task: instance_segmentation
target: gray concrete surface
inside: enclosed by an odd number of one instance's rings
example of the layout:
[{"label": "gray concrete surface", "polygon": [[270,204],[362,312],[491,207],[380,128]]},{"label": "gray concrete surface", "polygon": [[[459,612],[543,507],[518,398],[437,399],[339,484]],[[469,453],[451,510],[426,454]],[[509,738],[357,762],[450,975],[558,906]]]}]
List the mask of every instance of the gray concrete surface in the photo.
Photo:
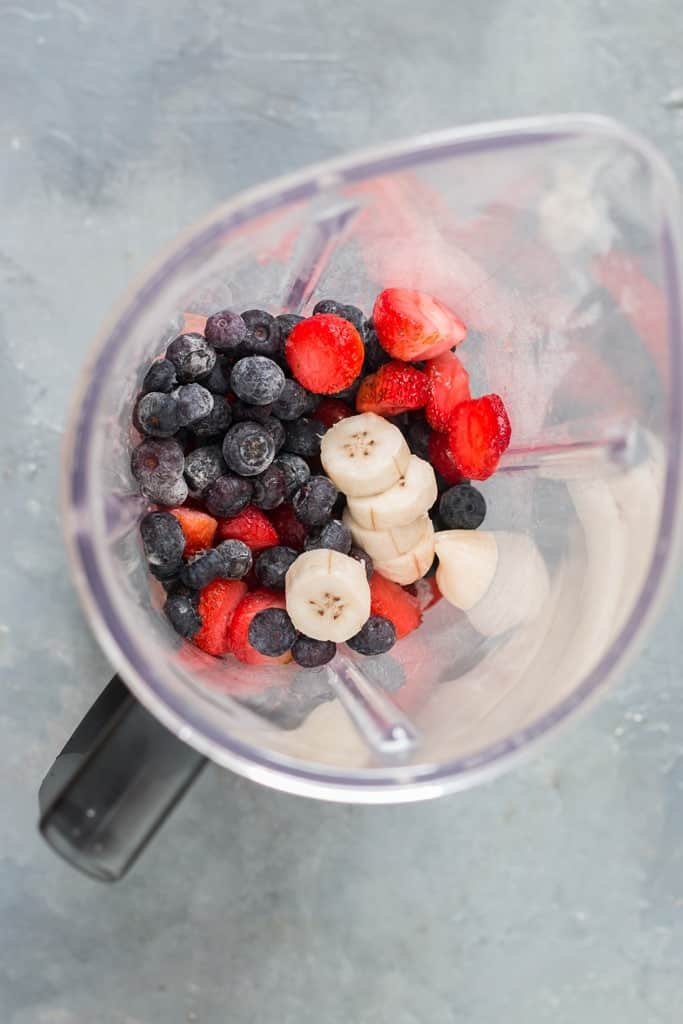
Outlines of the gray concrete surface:
[{"label": "gray concrete surface", "polygon": [[680,174],[683,169],[683,17],[677,0],[548,0],[377,2],[165,0],[123,4],[108,0],[0,0],[0,367],[3,555],[0,561],[0,738],[0,1021],[4,1024],[438,1024],[576,1024],[672,1024],[681,1020],[683,927],[683,699],[680,645],[683,586],[678,589],[644,653],[603,706],[531,765],[485,788],[432,804],[382,809],[329,806],[280,796],[210,768],[124,885],[108,889],[74,875],[42,846],[35,832],[37,784],[63,739],[110,674],[87,630],[67,578],[55,504],[60,440],[69,393],[88,343],[112,301],[158,247],[211,206],[249,183],[353,147],[423,129],[537,111],[592,110],[617,116],[659,144]]}]

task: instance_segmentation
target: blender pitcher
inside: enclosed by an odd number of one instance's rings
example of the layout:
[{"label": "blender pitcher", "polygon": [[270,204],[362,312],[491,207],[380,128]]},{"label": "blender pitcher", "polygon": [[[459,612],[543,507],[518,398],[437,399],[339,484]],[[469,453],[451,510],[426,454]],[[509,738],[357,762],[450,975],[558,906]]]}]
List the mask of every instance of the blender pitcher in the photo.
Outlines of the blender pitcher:
[{"label": "blender pitcher", "polygon": [[[56,763],[41,792],[43,834],[62,855],[96,878],[119,878],[207,758],[254,780],[291,793],[332,800],[374,803],[416,800],[453,792],[490,777],[528,752],[602,692],[650,623],[675,556],[681,469],[681,265],[677,187],[663,159],[643,140],[601,117],[571,116],[522,120],[446,131],[318,166],[250,191],[224,206],[188,233],[133,285],[102,335],[83,374],[65,447],[64,518],[74,578],[93,630],[122,680],[109,687]],[[491,588],[467,614],[424,592],[424,622],[386,655],[363,659],[342,652],[325,669],[261,668],[209,657],[176,635],[162,613],[160,595],[146,568],[137,524],[146,507],[130,474],[130,450],[137,442],[130,415],[146,366],[193,317],[227,307],[308,313],[321,297],[351,302],[369,312],[377,292],[387,286],[418,288],[441,299],[466,322],[469,337],[458,351],[478,392],[499,392],[510,413],[513,440],[496,475],[481,485],[490,509],[485,526],[498,540],[498,562]]]}]

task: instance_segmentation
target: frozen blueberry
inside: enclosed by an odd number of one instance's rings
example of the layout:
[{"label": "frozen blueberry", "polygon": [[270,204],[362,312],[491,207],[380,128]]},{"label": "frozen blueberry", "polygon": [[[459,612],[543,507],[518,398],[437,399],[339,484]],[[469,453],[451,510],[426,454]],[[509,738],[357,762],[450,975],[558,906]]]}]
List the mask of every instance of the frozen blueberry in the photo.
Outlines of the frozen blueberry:
[{"label": "frozen blueberry", "polygon": [[364,338],[365,342],[365,354],[363,370],[363,376],[376,372],[382,365],[389,361],[391,357],[382,348],[380,344],[376,333],[369,320],[365,326]]},{"label": "frozen blueberry", "polygon": [[365,318],[363,312],[357,307],[353,305],[341,303],[334,300],[321,300],[315,306],[313,310],[313,315],[320,314],[332,314],[343,318],[349,321],[356,327],[362,338],[364,333]]},{"label": "frozen blueberry", "polygon": [[329,397],[341,400],[354,407],[357,393],[360,387],[364,375],[362,372],[351,385],[341,391],[329,396]]},{"label": "frozen blueberry", "polygon": [[286,424],[286,439],[285,446],[287,451],[298,455],[310,457],[318,455],[320,451],[321,441],[326,429],[320,421],[313,418],[302,417],[295,421]]},{"label": "frozen blueberry", "polygon": [[273,465],[277,466],[283,470],[285,477],[286,498],[290,500],[293,495],[310,477],[310,469],[308,465],[302,457],[288,452],[282,452],[278,456]]},{"label": "frozen blueberry", "polygon": [[178,420],[181,426],[187,426],[206,417],[211,413],[214,403],[214,397],[212,393],[200,384],[194,382],[180,386],[174,391],[172,397],[176,400]]},{"label": "frozen blueberry", "polygon": [[238,476],[226,474],[215,480],[206,490],[203,496],[208,512],[214,516],[223,517],[231,517],[236,515],[248,505],[251,499],[253,490],[251,481]]},{"label": "frozen blueberry", "polygon": [[281,348],[280,325],[272,315],[262,310],[254,309],[243,312],[242,318],[247,328],[247,333],[241,344],[240,352],[245,355],[257,355],[274,357],[280,355]]},{"label": "frozen blueberry", "polygon": [[423,417],[420,415],[410,421],[405,433],[408,444],[412,453],[425,460],[430,461],[429,447],[428,442],[432,431]]},{"label": "frozen blueberry", "polygon": [[269,404],[261,406],[248,404],[238,399],[231,403],[233,421],[235,423],[249,420],[260,423],[264,423],[270,419],[272,415],[272,405]]},{"label": "frozen blueberry", "polygon": [[170,344],[166,352],[166,358],[174,365],[178,379],[182,384],[200,380],[210,374],[216,362],[216,352],[202,335],[194,333],[179,335]]},{"label": "frozen blueberry", "polygon": [[338,495],[338,491],[334,484],[326,476],[314,475],[293,495],[292,503],[298,519],[308,527],[321,525],[329,519],[333,507]]},{"label": "frozen blueberry", "polygon": [[262,585],[273,589],[284,590],[286,573],[298,556],[298,552],[292,548],[281,545],[276,545],[262,551],[257,557],[254,564],[255,575]]},{"label": "frozen blueberry", "polygon": [[175,631],[184,638],[190,638],[198,632],[202,625],[202,619],[191,599],[182,594],[171,594],[167,599],[164,605],[164,611]]},{"label": "frozen blueberry", "polygon": [[261,422],[262,426],[266,429],[273,439],[276,453],[280,451],[284,444],[286,439],[286,434],[285,429],[281,422],[273,416],[264,418]]},{"label": "frozen blueberry", "polygon": [[279,328],[281,345],[285,342],[294,327],[305,319],[304,317],[296,314],[279,314],[276,318]]},{"label": "frozen blueberry", "polygon": [[305,550],[322,548],[335,550],[345,554],[349,554],[352,544],[352,538],[350,530],[338,519],[331,519],[317,530],[309,534],[305,542]]},{"label": "frozen blueberry", "polygon": [[364,564],[366,575],[368,580],[372,577],[374,569],[374,565],[372,560],[365,550],[353,544],[348,553],[350,557]]},{"label": "frozen blueberry", "polygon": [[255,615],[249,624],[248,633],[248,638],[250,645],[261,654],[272,657],[277,657],[287,652],[291,648],[297,637],[297,633],[286,611],[278,608],[267,608]]},{"label": "frozen blueberry", "polygon": [[272,411],[275,416],[284,421],[293,421],[314,411],[317,406],[319,399],[304,388],[297,380],[287,379],[279,397],[274,403]]},{"label": "frozen blueberry", "polygon": [[486,502],[482,493],[470,484],[459,484],[448,489],[441,495],[438,506],[438,510],[440,519],[446,529],[477,529],[484,520],[486,513]]},{"label": "frozen blueberry", "polygon": [[252,568],[253,560],[251,551],[247,544],[237,539],[229,539],[221,542],[213,550],[214,556],[219,566],[219,576],[226,579],[242,579]]},{"label": "frozen blueberry", "polygon": [[230,378],[232,390],[239,399],[253,405],[269,405],[276,401],[280,396],[285,385],[285,376],[281,367],[271,359],[264,356],[246,356],[237,362],[232,369]]},{"label": "frozen blueberry", "polygon": [[252,502],[256,507],[266,510],[275,508],[282,504],[286,497],[286,483],[284,470],[272,463],[266,470],[251,479],[253,484],[253,495]]},{"label": "frozen blueberry", "polygon": [[133,450],[131,457],[131,472],[140,486],[141,492],[152,501],[165,505],[182,504],[187,496],[187,486],[183,480],[184,456],[182,448],[175,439],[146,439]]},{"label": "frozen blueberry", "polygon": [[180,425],[177,404],[173,396],[159,392],[151,392],[142,396],[137,403],[134,414],[134,422],[136,427],[147,436],[165,438],[171,437],[177,430]]},{"label": "frozen blueberry", "polygon": [[161,359],[151,364],[143,380],[141,391],[142,395],[151,392],[155,392],[170,393],[176,385],[176,374],[174,365],[167,359]]},{"label": "frozen blueberry", "polygon": [[255,476],[263,472],[273,461],[275,454],[275,444],[269,432],[260,424],[248,421],[244,421],[236,424],[229,429],[225,436],[222,447],[224,459],[231,470],[243,476]]},{"label": "frozen blueberry", "polygon": [[294,661],[302,667],[307,668],[315,668],[323,666],[333,659],[336,653],[336,644],[331,641],[322,641],[300,635],[293,644],[291,650]]},{"label": "frozen blueberry", "polygon": [[360,654],[367,655],[375,655],[385,653],[393,647],[396,641],[396,631],[392,622],[383,616],[371,615],[358,633],[347,641],[349,647]]},{"label": "frozen blueberry", "polygon": [[229,310],[223,310],[213,314],[207,320],[204,332],[206,338],[217,352],[236,352],[247,334],[247,326],[241,316]]},{"label": "frozen blueberry", "polygon": [[208,549],[195,554],[189,561],[183,564],[179,574],[179,579],[184,586],[197,590],[202,589],[219,576],[220,565],[214,549]]},{"label": "frozen blueberry", "polygon": [[207,389],[213,393],[225,396],[230,390],[230,366],[228,361],[223,357],[218,357],[213,369],[207,377],[202,379],[202,385]]},{"label": "frozen blueberry", "polygon": [[202,438],[218,437],[224,435],[232,421],[232,415],[230,402],[224,396],[215,394],[213,407],[210,414],[192,423],[192,431],[197,437]]},{"label": "frozen blueberry", "polygon": [[151,570],[158,569],[164,578],[169,578],[179,569],[182,559],[185,543],[185,537],[178,521],[174,516],[167,512],[149,512],[143,518],[139,526],[146,558]]},{"label": "frozen blueberry", "polygon": [[190,490],[196,495],[200,495],[216,480],[227,473],[227,466],[223,458],[221,447],[217,445],[210,445],[196,448],[185,457],[184,476]]}]

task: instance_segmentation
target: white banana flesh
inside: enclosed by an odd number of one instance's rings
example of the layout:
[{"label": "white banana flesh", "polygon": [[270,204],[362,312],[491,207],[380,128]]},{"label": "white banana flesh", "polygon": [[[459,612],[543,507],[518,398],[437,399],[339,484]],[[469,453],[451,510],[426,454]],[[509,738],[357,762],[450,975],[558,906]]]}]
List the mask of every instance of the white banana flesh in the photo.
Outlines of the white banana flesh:
[{"label": "white banana flesh", "polygon": [[288,570],[285,580],[286,609],[296,629],[311,638],[339,643],[346,641],[360,630],[370,615],[370,592],[364,564],[337,551],[329,549],[317,549],[301,554]]},{"label": "white banana flesh", "polygon": [[415,582],[423,576],[428,571],[432,564],[435,552],[435,536],[431,520],[427,516],[427,525],[424,534],[413,548],[408,552],[390,559],[375,561],[375,568],[382,576],[402,585],[407,585]]},{"label": "white banana flesh", "polygon": [[410,451],[401,431],[385,419],[373,413],[365,413],[341,420],[324,434],[321,444],[321,459],[325,472],[341,492],[348,496],[357,497],[375,494],[385,491],[398,481],[406,471],[411,457]]},{"label": "white banana flesh", "polygon": [[387,529],[373,530],[362,526],[356,522],[347,507],[343,514],[343,521],[350,531],[355,544],[362,548],[374,560],[387,560],[409,552],[429,529],[429,519],[428,515],[423,515],[406,525]]},{"label": "white banana flesh", "polygon": [[434,470],[429,463],[412,454],[405,469],[399,478],[384,491],[363,496],[347,496],[348,508],[355,521],[361,526],[374,530],[383,530],[409,524],[427,512],[437,500],[438,492]]}]

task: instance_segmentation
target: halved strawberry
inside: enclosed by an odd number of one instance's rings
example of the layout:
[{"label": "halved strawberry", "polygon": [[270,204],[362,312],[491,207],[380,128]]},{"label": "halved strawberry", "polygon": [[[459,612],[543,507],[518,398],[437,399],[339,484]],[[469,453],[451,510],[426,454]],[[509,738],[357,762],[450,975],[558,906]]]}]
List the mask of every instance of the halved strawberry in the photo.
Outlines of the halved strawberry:
[{"label": "halved strawberry", "polygon": [[349,387],[357,378],[362,368],[364,357],[364,345],[358,330],[347,320],[333,314],[317,314],[298,323],[291,331],[285,343],[285,356],[294,377],[307,389],[316,394],[333,394]]},{"label": "halved strawberry", "polygon": [[377,372],[365,377],[356,396],[356,408],[359,413],[373,412],[381,416],[392,416],[422,408],[427,400],[427,378],[421,371],[402,362],[392,361],[381,366]]},{"label": "halved strawberry", "polygon": [[383,577],[375,570],[369,582],[371,597],[371,614],[383,616],[392,622],[396,630],[397,639],[403,638],[419,626],[422,618],[419,603],[417,598],[398,584]]},{"label": "halved strawberry", "polygon": [[453,412],[447,436],[449,446],[454,462],[465,477],[478,480],[488,479],[495,471],[501,455],[509,445],[511,431],[510,422],[504,404],[498,395],[492,394],[460,403]]},{"label": "halved strawberry", "polygon": [[333,398],[324,398],[318,406],[314,414],[315,419],[319,420],[328,429],[341,420],[353,416],[354,412],[352,408],[342,400]]},{"label": "halved strawberry", "polygon": [[218,528],[217,532],[219,540],[234,539],[244,541],[254,552],[279,544],[279,537],[277,531],[270,520],[263,511],[254,506],[249,505],[235,516],[218,520]]},{"label": "halved strawberry", "polygon": [[207,513],[194,508],[184,507],[168,509],[178,521],[185,537],[184,558],[188,558],[202,550],[212,547],[218,521]]},{"label": "halved strawberry", "polygon": [[458,317],[442,303],[426,293],[411,289],[399,288],[389,288],[381,291],[374,303],[372,318],[379,341],[383,349],[393,357],[405,361],[416,361],[434,357],[458,345],[465,337],[466,327]]},{"label": "halved strawberry", "polygon": [[227,654],[230,648],[228,637],[228,631],[235,610],[247,593],[247,587],[244,581],[216,579],[201,590],[198,605],[198,611],[202,618],[202,626],[192,639],[193,643],[208,654],[219,656]]},{"label": "halved strawberry", "polygon": [[284,664],[291,660],[291,654],[288,652],[278,657],[270,657],[260,654],[249,642],[248,634],[250,623],[257,613],[268,608],[286,609],[284,595],[265,589],[259,589],[248,593],[242,599],[235,610],[228,631],[229,650],[239,660],[247,664],[255,665]]},{"label": "halved strawberry", "polygon": [[450,448],[448,434],[435,432],[430,435],[428,442],[429,460],[433,467],[449,485],[460,483],[467,478],[456,463]]},{"label": "halved strawberry", "polygon": [[470,398],[469,374],[458,357],[453,352],[448,351],[427,362],[426,371],[428,393],[425,408],[426,419],[432,428],[438,431],[446,431],[452,412],[459,403]]},{"label": "halved strawberry", "polygon": [[298,551],[302,551],[307,534],[306,528],[298,518],[291,504],[283,504],[270,511],[270,518],[280,538],[279,542]]}]

